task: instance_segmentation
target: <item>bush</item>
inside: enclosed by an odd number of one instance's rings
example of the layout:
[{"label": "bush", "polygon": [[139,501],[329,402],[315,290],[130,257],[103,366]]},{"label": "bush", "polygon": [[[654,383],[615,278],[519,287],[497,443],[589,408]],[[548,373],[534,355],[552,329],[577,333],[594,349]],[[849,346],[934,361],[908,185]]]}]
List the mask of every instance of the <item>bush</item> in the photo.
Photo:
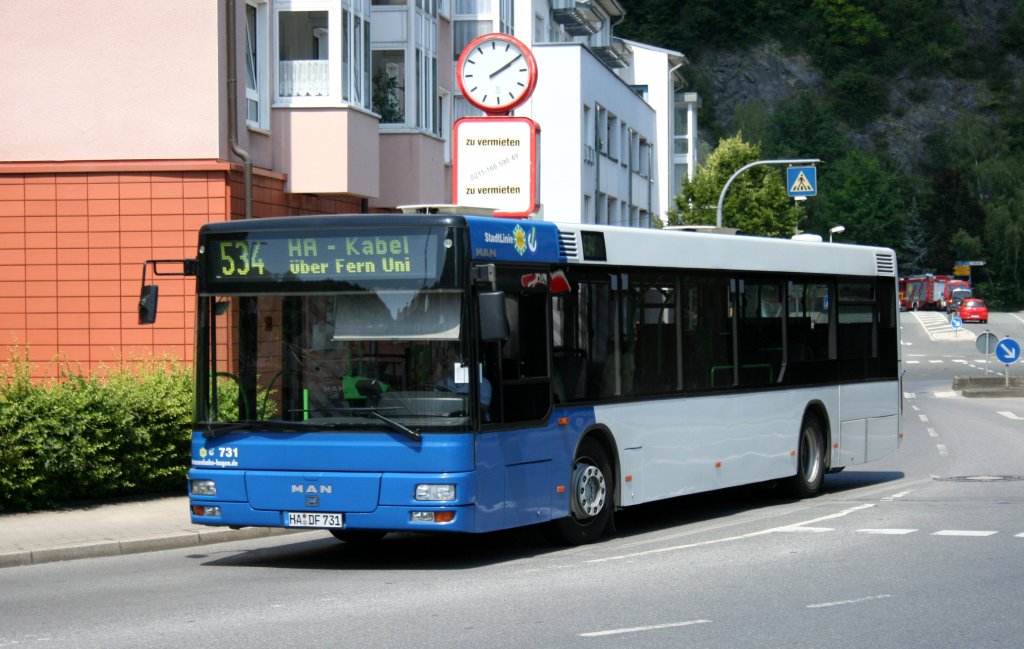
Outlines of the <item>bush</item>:
[{"label": "bush", "polygon": [[180,490],[187,471],[191,432],[193,380],[189,366],[170,360],[125,364],[99,375],[86,376],[63,365],[58,380],[33,382],[27,355],[15,350],[0,379],[0,509],[34,509],[76,500]]}]

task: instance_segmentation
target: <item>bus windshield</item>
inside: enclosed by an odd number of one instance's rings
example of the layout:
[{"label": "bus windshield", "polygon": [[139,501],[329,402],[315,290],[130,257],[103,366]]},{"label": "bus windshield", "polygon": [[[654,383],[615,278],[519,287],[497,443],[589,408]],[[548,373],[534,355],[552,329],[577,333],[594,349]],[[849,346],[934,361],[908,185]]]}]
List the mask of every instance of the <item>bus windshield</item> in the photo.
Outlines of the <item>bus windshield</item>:
[{"label": "bus windshield", "polygon": [[[368,255],[358,260],[364,270],[347,272],[325,279],[320,270],[345,266],[327,254],[326,238],[305,238],[303,245],[266,236],[235,236],[228,246],[206,242],[214,260],[206,260],[206,292],[199,295],[197,360],[198,372],[196,414],[199,428],[210,431],[237,429],[246,421],[263,430],[298,430],[311,427],[338,429],[396,429],[412,436],[422,429],[467,427],[477,408],[470,399],[469,346],[464,343],[467,297],[455,268],[458,250],[449,231],[424,236],[388,236],[387,241],[413,242],[394,247],[401,256],[414,246],[418,249],[402,262],[410,273],[381,272],[386,255]],[[347,240],[383,240],[376,236],[331,237],[343,251]],[[264,279],[237,276],[241,267],[260,270]]]}]

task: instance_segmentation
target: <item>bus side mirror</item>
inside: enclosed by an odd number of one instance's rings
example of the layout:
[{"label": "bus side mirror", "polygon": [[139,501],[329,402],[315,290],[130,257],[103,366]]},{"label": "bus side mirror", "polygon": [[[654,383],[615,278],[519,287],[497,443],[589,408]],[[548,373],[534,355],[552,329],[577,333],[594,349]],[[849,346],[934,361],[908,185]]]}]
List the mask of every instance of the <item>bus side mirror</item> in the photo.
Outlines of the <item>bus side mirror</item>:
[{"label": "bus side mirror", "polygon": [[157,314],[158,285],[143,285],[141,292],[138,308],[138,324],[154,324]]},{"label": "bus side mirror", "polygon": [[509,338],[509,328],[505,304],[504,293],[500,291],[479,292],[479,311],[481,340],[485,342],[503,342]]}]

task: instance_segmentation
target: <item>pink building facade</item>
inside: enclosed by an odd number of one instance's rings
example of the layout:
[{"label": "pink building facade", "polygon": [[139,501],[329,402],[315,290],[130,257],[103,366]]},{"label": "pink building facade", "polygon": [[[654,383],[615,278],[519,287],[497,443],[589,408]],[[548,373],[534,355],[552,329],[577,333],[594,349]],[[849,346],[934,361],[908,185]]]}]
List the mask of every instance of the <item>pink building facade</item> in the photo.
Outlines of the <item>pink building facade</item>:
[{"label": "pink building facade", "polygon": [[[62,362],[85,371],[156,356],[191,361],[194,291],[192,279],[161,277],[160,316],[154,327],[137,325],[137,305],[144,260],[194,258],[197,228],[211,221],[274,216],[390,210],[398,204],[447,201],[450,183],[443,142],[431,129],[382,129],[373,105],[373,56],[370,50],[371,0],[182,0],[178,2],[111,0],[99,5],[54,0],[11,0],[0,4],[0,54],[6,62],[0,74],[0,242],[0,362],[15,354],[28,356],[39,378],[56,375]],[[413,20],[451,31],[446,20],[412,5],[400,8]],[[436,69],[451,69],[451,56],[446,49]],[[46,42],[61,42],[60,49],[40,46]]]}]

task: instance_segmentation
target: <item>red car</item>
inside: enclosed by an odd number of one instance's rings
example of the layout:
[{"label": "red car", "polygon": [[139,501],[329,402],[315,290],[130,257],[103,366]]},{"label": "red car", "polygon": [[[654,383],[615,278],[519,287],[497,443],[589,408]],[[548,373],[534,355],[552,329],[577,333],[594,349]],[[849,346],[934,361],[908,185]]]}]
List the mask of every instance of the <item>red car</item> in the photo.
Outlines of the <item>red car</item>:
[{"label": "red car", "polygon": [[988,309],[985,303],[982,299],[974,298],[968,298],[963,301],[959,310],[959,316],[964,322],[975,321],[982,323],[987,323],[988,319]]}]

